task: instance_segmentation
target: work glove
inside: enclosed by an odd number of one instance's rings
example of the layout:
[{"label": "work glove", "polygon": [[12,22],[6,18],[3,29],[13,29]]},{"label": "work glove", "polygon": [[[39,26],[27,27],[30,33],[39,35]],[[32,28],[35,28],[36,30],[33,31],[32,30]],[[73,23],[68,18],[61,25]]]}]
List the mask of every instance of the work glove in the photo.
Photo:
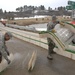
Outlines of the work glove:
[{"label": "work glove", "polygon": [[53,28],[51,32],[56,33],[56,32]]},{"label": "work glove", "polygon": [[10,60],[7,61],[9,65],[11,62]]},{"label": "work glove", "polygon": [[64,23],[60,22],[58,23],[62,26],[65,26]]}]

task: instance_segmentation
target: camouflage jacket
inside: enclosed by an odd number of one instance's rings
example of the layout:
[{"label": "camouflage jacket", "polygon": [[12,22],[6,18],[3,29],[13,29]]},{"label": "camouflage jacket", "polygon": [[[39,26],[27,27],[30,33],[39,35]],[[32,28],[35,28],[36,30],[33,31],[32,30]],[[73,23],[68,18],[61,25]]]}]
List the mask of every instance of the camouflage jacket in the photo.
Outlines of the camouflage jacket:
[{"label": "camouflage jacket", "polygon": [[57,25],[55,24],[58,24],[58,21],[54,22],[56,23],[50,22],[47,24],[47,31],[51,31],[53,29],[55,29],[53,28]]},{"label": "camouflage jacket", "polygon": [[0,35],[0,51],[3,57],[8,61],[8,57],[6,56],[8,56],[7,51],[8,53],[7,49],[4,38],[4,36],[1,32]]},{"label": "camouflage jacket", "polygon": [[[58,22],[57,20],[54,24],[52,21],[48,23],[47,26],[47,31],[53,31],[51,30],[55,28],[53,27],[57,26],[55,25],[59,23]],[[51,43],[55,44],[54,43],[50,38],[49,38],[47,38],[48,44]]]}]

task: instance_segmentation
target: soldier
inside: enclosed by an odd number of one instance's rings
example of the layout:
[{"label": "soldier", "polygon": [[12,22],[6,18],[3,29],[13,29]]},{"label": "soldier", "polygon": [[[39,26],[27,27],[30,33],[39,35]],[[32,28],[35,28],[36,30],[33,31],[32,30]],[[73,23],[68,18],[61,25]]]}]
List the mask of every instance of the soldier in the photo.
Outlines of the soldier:
[{"label": "soldier", "polygon": [[73,17],[71,23],[71,24],[75,24],[75,17]]},{"label": "soldier", "polygon": [[[75,25],[75,17],[72,17],[72,19],[71,24]],[[72,41],[73,44],[75,44],[75,37]]]},{"label": "soldier", "polygon": [[[52,54],[56,53],[53,51],[53,50],[55,46],[55,43],[49,38],[47,38],[48,44],[48,54],[47,58],[51,60],[53,59],[51,55]],[[58,23],[57,19],[55,15],[52,16],[52,21],[47,24],[47,31],[49,31],[56,32],[53,30],[56,25],[57,23],[58,25]]]},{"label": "soldier", "polygon": [[9,56],[9,53],[6,46],[6,41],[10,40],[12,38],[12,34],[10,32],[6,32],[4,35],[0,34],[0,64],[2,60],[2,55],[7,61],[9,65],[11,61],[9,60],[7,56]]}]

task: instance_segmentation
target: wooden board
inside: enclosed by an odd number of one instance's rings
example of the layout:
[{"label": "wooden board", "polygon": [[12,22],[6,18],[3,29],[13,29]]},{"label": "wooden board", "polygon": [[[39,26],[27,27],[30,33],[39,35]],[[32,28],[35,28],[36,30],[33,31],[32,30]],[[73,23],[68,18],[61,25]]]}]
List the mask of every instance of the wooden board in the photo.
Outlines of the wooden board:
[{"label": "wooden board", "polygon": [[34,50],[33,52],[28,64],[28,71],[32,71],[35,65],[37,54],[36,50],[35,52]]}]

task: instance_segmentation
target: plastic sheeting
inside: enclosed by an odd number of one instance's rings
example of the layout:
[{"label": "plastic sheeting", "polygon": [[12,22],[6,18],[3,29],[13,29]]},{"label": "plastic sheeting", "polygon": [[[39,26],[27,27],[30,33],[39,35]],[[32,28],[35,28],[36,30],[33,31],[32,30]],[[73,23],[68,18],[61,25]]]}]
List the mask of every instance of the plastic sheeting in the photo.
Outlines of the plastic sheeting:
[{"label": "plastic sheeting", "polygon": [[55,29],[57,33],[55,33],[64,43],[68,41],[74,34],[68,29],[61,26],[59,25],[61,24],[57,24],[54,29]]}]

